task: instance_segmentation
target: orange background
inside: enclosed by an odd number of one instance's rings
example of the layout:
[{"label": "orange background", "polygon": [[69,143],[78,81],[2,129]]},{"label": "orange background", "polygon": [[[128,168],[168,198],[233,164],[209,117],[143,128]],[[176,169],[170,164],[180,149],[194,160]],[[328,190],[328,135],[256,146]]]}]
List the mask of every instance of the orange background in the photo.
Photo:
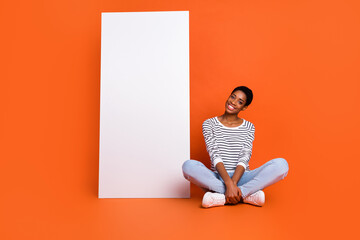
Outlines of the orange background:
[{"label": "orange background", "polygon": [[[1,158],[0,239],[231,239],[358,239],[359,190],[359,135],[360,45],[360,1],[267,1],[198,1],[134,0],[123,1],[107,0],[17,1],[1,0],[0,5],[1,45]],[[290,167],[288,177],[265,190],[267,203],[261,208],[243,205],[204,209],[200,207],[202,192],[192,186],[192,199],[97,199],[98,174],[101,12],[148,11],[172,11],[190,10],[191,144],[191,158],[200,160],[207,164],[209,160],[202,137],[201,124],[206,119],[223,113],[225,100],[232,89],[239,85],[247,85],[254,90],[254,102],[241,116],[255,124],[256,131],[251,168],[256,167],[275,157],[285,157]]]}]

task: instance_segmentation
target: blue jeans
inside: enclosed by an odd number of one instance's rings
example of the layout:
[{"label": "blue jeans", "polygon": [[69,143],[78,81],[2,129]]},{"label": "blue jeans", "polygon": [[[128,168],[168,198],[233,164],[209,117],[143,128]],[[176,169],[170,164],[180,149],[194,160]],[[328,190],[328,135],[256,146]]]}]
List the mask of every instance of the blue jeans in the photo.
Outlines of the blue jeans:
[{"label": "blue jeans", "polygon": [[[243,198],[248,196],[255,192],[273,184],[284,178],[287,174],[289,169],[288,164],[286,160],[282,158],[278,158],[270,160],[263,165],[253,170],[245,171],[238,183],[238,187],[240,188]],[[198,161],[194,160],[188,160],[184,162],[182,168],[184,177],[188,180],[201,188],[206,191],[212,191],[224,194],[226,190],[224,182],[219,174],[210,170],[202,163]],[[230,178],[234,173],[234,171],[228,171]]]}]

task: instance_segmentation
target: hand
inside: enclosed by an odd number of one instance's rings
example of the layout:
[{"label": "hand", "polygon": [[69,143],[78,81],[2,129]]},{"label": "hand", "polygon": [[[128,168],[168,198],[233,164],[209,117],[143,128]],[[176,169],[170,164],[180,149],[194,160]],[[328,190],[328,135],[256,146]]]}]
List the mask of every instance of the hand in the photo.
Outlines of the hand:
[{"label": "hand", "polygon": [[232,182],[227,185],[226,186],[226,190],[225,195],[226,199],[226,203],[233,204],[238,204],[236,203],[240,202],[241,196],[241,192],[239,188],[233,183],[235,182]]}]

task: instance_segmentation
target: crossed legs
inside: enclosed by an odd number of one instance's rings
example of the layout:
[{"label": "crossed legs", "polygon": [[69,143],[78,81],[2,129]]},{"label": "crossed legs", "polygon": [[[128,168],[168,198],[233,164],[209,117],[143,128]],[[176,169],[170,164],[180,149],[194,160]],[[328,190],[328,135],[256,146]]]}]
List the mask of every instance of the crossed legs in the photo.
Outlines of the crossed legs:
[{"label": "crossed legs", "polygon": [[[242,193],[242,197],[244,198],[258,191],[275,183],[284,178],[287,174],[289,169],[288,164],[286,160],[282,158],[278,158],[270,160],[261,166],[253,170],[245,171],[243,175],[238,183],[238,187],[239,187]],[[211,191],[219,193],[224,194],[226,189],[224,183],[219,174],[216,173],[207,168],[204,164],[198,161],[194,160],[188,160],[184,162],[182,168],[184,177],[188,180],[201,188],[206,191]],[[229,171],[228,173],[231,178],[234,171]]]}]

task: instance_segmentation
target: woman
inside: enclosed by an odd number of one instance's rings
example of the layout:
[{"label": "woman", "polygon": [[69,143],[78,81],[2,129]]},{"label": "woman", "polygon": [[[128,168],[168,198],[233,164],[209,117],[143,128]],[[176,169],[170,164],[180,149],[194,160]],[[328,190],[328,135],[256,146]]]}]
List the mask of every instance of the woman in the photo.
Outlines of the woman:
[{"label": "woman", "polygon": [[203,163],[195,160],[187,160],[182,166],[184,177],[206,191],[201,205],[206,208],[228,204],[247,203],[258,206],[262,206],[265,202],[265,195],[262,189],[282,179],[287,175],[288,169],[288,165],[285,159],[281,158],[276,158],[253,170],[249,170],[249,162],[252,152],[252,145],[254,138],[255,129],[252,123],[244,119],[238,117],[240,112],[246,110],[252,101],[253,97],[252,91],[243,85],[234,89],[225,103],[225,113],[221,116],[208,119],[203,123],[203,133],[207,150],[210,156],[211,162],[211,170],[206,167]]}]

